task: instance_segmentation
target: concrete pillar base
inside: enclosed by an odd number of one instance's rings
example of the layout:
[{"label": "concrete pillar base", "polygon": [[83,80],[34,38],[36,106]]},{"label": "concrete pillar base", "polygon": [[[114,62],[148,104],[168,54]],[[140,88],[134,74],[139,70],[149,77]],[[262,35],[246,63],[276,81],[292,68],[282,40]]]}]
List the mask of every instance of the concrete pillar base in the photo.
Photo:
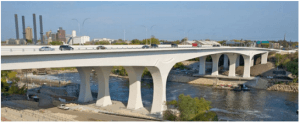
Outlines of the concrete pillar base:
[{"label": "concrete pillar base", "polygon": [[97,74],[98,84],[98,95],[97,99],[96,106],[107,106],[112,104],[110,95],[109,90],[109,76],[111,71],[113,67],[96,67],[94,68]]},{"label": "concrete pillar base", "polygon": [[243,55],[244,61],[244,70],[243,77],[246,77],[244,78],[249,77],[250,77],[250,68],[251,64],[250,66],[251,62],[251,58],[254,56],[250,55],[250,56]]},{"label": "concrete pillar base", "polygon": [[169,67],[166,67],[169,65],[165,65],[165,66],[160,68],[152,66],[147,66],[147,68],[151,73],[153,80],[153,101],[151,111],[152,114],[158,114],[162,115],[162,112],[166,110],[167,109],[166,102],[166,83],[168,75],[173,65]]},{"label": "concrete pillar base", "polygon": [[201,75],[205,75],[205,72],[206,68],[205,70],[206,66],[205,68],[206,60],[207,56],[202,56],[204,57],[200,57],[199,60],[199,74]]},{"label": "concrete pillar base", "polygon": [[235,63],[236,65],[236,61],[238,54],[232,53],[228,54],[226,54],[228,57],[230,62],[229,71],[228,77],[229,76],[236,76],[235,73],[236,67]]},{"label": "concrete pillar base", "polygon": [[236,60],[236,67],[240,66],[240,54],[238,54]]},{"label": "concrete pillar base", "polygon": [[267,52],[261,55],[261,64],[266,64],[267,62],[268,52]]},{"label": "concrete pillar base", "polygon": [[77,69],[79,73],[81,81],[80,88],[80,92],[79,96],[78,101],[79,102],[83,103],[88,102],[93,100],[90,88],[90,73],[92,69],[89,67],[77,67]]},{"label": "concrete pillar base", "polygon": [[213,64],[212,67],[212,74],[210,75],[218,75],[218,67],[219,59],[221,55],[222,54],[213,54],[215,55],[211,55],[213,63],[211,64]]},{"label": "concrete pillar base", "polygon": [[141,79],[143,72],[145,68],[146,67],[126,67],[125,65],[124,69],[125,68],[128,74],[129,78],[129,85],[130,83],[129,90],[129,96],[128,100],[127,109],[136,109],[143,108],[141,93]]},{"label": "concrete pillar base", "polygon": [[228,70],[229,69],[228,66],[228,58],[227,54],[224,54],[224,59],[223,68],[224,70]]}]

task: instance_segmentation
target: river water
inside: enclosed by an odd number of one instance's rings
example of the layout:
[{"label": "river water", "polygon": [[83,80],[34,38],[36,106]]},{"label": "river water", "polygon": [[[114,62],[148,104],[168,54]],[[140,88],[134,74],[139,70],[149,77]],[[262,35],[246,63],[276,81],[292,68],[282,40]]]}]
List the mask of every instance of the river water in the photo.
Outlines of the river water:
[{"label": "river water", "polygon": [[[211,101],[211,110],[217,113],[219,119],[233,121],[298,121],[298,115],[296,112],[298,109],[298,93],[283,92],[251,89],[251,91],[243,92],[238,92],[227,90],[218,89],[214,89],[209,86],[196,85],[184,83],[174,82],[167,82],[167,88],[166,92],[167,97],[167,101],[177,99],[178,95],[182,94],[189,95],[192,97],[204,97],[206,100]],[[127,103],[129,91],[128,87],[128,83],[127,79],[120,78],[116,77],[110,77],[110,84],[109,84],[111,99],[125,103]],[[142,99],[144,107],[151,107],[153,95],[153,89],[152,84],[148,81],[142,83]],[[55,80],[70,80],[74,83],[80,83],[80,78],[78,73],[64,73],[66,74],[61,74],[41,76],[37,76],[36,78],[45,78]],[[98,88],[97,83],[97,78],[91,75],[91,88],[92,92],[97,92]]]}]

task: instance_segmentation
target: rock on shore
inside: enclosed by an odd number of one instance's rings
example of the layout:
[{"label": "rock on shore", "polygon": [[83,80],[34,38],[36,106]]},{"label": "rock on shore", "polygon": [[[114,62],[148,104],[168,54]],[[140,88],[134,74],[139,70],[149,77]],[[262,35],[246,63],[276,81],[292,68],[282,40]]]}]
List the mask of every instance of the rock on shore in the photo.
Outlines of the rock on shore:
[{"label": "rock on shore", "polygon": [[289,85],[281,84],[278,84],[274,85],[268,88],[267,90],[280,91],[294,92],[298,92],[298,85]]}]

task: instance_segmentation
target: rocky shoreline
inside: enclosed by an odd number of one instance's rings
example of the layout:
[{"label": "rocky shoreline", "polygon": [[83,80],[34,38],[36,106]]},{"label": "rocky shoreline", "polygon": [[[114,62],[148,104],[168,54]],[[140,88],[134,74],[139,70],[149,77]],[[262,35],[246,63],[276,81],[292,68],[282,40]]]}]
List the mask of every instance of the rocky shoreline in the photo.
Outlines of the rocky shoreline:
[{"label": "rocky shoreline", "polygon": [[298,85],[292,85],[280,84],[276,84],[272,86],[266,89],[269,90],[274,91],[278,91],[293,92],[298,92]]}]

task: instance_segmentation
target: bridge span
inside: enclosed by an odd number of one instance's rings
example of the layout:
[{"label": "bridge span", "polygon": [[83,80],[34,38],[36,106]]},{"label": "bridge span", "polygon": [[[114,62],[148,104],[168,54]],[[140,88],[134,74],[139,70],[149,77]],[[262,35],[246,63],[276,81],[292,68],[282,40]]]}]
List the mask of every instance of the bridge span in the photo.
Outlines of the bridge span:
[{"label": "bridge span", "polygon": [[141,95],[141,77],[145,67],[149,70],[153,78],[153,101],[151,111],[151,113],[157,113],[161,114],[167,108],[165,104],[166,100],[166,84],[168,75],[172,67],[179,62],[195,58],[200,58],[199,75],[205,75],[205,64],[206,56],[211,56],[213,62],[212,75],[218,75],[218,65],[219,59],[222,54],[226,55],[223,59],[229,59],[229,76],[236,76],[235,72],[236,66],[240,62],[236,59],[242,56],[244,60],[244,72],[243,77],[250,77],[250,68],[253,63],[254,55],[260,54],[262,55],[261,64],[267,63],[267,57],[269,52],[277,50],[272,49],[245,47],[189,47],[191,48],[182,47],[178,48],[166,48],[144,49],[119,49],[97,50],[90,49],[86,50],[62,51],[44,51],[40,52],[36,51],[19,52],[3,51],[1,53],[1,70],[27,69],[36,68],[51,68],[72,67],[76,67],[80,75],[81,80],[80,89],[80,94],[78,100],[80,102],[88,102],[92,100],[89,77],[92,68],[95,70],[98,76],[98,96],[96,104],[98,106],[106,106],[112,104],[109,92],[109,75],[113,66],[124,66],[128,73],[130,86],[129,87],[129,96],[127,108],[130,109],[138,109],[143,107]]}]

